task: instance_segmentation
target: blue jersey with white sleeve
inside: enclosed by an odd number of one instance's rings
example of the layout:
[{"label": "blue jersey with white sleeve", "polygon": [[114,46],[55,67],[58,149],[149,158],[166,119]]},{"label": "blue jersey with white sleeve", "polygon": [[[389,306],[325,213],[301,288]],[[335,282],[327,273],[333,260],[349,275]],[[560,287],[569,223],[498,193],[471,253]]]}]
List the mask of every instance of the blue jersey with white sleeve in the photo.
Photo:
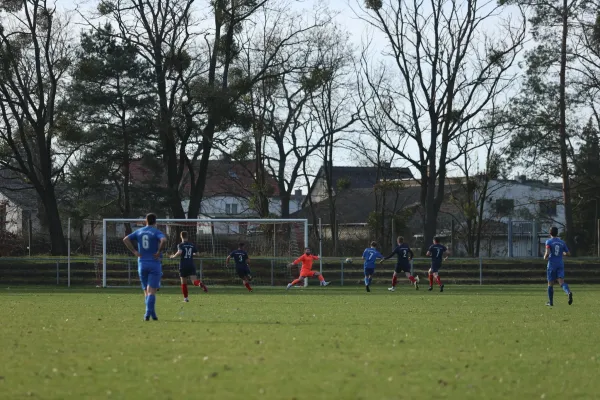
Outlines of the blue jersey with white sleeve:
[{"label": "blue jersey with white sleeve", "polygon": [[563,253],[568,253],[569,250],[565,242],[559,238],[555,237],[554,238],[548,239],[545,244],[549,252],[548,267],[560,267],[564,265],[563,257]]},{"label": "blue jersey with white sleeve", "polygon": [[153,257],[158,251],[161,239],[165,238],[165,235],[159,230],[151,226],[146,226],[146,227],[139,229],[127,236],[131,241],[136,241],[140,256],[138,261],[140,264],[145,263],[158,262],[159,264],[161,259],[157,260]]},{"label": "blue jersey with white sleeve", "polygon": [[377,249],[373,248],[366,248],[363,253],[364,263],[364,268],[367,269],[374,269],[375,267],[376,260],[379,258],[380,259],[384,258]]}]

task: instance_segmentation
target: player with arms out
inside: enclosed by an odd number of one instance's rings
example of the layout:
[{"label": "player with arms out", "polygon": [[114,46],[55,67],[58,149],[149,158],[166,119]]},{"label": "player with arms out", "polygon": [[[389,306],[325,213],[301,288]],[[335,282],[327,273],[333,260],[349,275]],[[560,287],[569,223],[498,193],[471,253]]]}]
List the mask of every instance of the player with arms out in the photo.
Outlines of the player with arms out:
[{"label": "player with arms out", "polygon": [[382,259],[380,263],[382,263],[386,260],[389,259],[395,255],[397,255],[397,261],[392,279],[392,287],[388,288],[388,290],[394,292],[397,281],[397,274],[403,272],[410,282],[414,285],[416,290],[420,289],[418,285],[419,280],[418,275],[416,278],[411,275],[410,270],[410,261],[413,259],[414,255],[408,244],[404,243],[404,237],[400,235],[397,239],[397,246],[390,255]]},{"label": "player with arms out", "polygon": [[564,280],[564,264],[563,255],[569,256],[570,252],[565,242],[558,237],[558,227],[552,227],[550,231],[551,238],[546,241],[546,248],[544,256],[544,260],[548,260],[547,268],[548,294],[548,300],[547,306],[553,306],[553,298],[554,290],[553,286],[556,281],[560,284],[563,290],[568,295],[568,303],[570,306],[573,302],[573,295],[569,288],[568,284]]},{"label": "player with arms out", "polygon": [[289,267],[302,263],[302,265],[299,277],[287,285],[286,290],[288,290],[295,285],[303,281],[307,278],[317,276],[320,282],[320,286],[328,286],[331,282],[326,282],[322,274],[316,271],[312,271],[313,262],[316,260],[319,260],[319,256],[315,256],[311,254],[310,248],[306,248],[305,253],[289,265]]},{"label": "player with arms out", "polygon": [[240,279],[242,279],[244,285],[251,293],[253,290],[249,283],[252,279],[251,272],[249,266],[249,257],[248,253],[244,249],[244,243],[239,243],[238,249],[230,253],[226,260],[226,266],[228,266],[230,259],[234,260],[236,267],[236,272]]},{"label": "player with arms out", "polygon": [[197,274],[194,262],[194,254],[198,253],[196,246],[192,243],[188,241],[188,233],[184,231],[180,233],[181,241],[178,245],[178,251],[170,257],[172,259],[180,256],[179,270],[180,280],[182,293],[184,297],[184,302],[189,302],[188,296],[187,279],[189,278],[192,282],[194,286],[200,286],[205,292],[209,291],[203,282],[197,278]]},{"label": "player with arms out", "polygon": [[[427,251],[426,256],[431,257],[431,266],[428,272],[429,284],[429,291],[433,291],[433,283],[434,277],[440,288],[440,292],[443,292],[444,286],[441,281],[439,275],[439,270],[442,265],[442,261],[447,259],[450,253],[446,247],[440,243],[439,237],[435,237],[432,244]],[[444,257],[444,253],[448,252],[448,256]]]},{"label": "player with arms out", "polygon": [[[159,287],[162,274],[162,253],[167,241],[165,235],[155,227],[157,218],[155,214],[151,213],[146,216],[146,226],[130,234],[123,239],[125,245],[138,259],[138,272],[145,294],[146,311],[143,320],[148,321],[151,317],[154,321],[158,319],[155,311],[156,293]],[[137,241],[137,250],[133,245],[132,241]]]},{"label": "player with arms out", "polygon": [[364,278],[365,288],[367,292],[371,292],[370,287],[373,273],[374,275],[376,260],[379,259],[384,259],[383,255],[377,250],[377,242],[372,241],[369,248],[366,248],[363,253],[362,257],[364,261]]}]

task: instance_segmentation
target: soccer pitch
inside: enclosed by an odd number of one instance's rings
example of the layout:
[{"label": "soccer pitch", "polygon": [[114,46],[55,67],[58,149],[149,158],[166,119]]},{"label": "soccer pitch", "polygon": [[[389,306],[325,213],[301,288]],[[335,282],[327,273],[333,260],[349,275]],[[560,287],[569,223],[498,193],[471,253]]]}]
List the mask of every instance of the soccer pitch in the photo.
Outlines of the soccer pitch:
[{"label": "soccer pitch", "polygon": [[315,399],[591,399],[600,397],[600,347],[595,344],[600,326],[599,311],[600,293],[595,286],[572,286],[576,302],[568,307],[566,296],[557,287],[554,308],[546,308],[546,286],[446,286],[444,293],[413,290],[409,285],[399,285],[395,293],[388,292],[385,286],[374,286],[369,294],[361,286],[294,289],[287,292],[282,288],[257,288],[250,294],[241,286],[233,288],[211,288],[208,294],[190,290],[190,303],[184,304],[178,288],[162,288],[157,297],[158,321],[143,322],[144,302],[140,289],[104,289],[2,288],[0,292],[1,325],[0,334],[0,399],[81,399]]}]

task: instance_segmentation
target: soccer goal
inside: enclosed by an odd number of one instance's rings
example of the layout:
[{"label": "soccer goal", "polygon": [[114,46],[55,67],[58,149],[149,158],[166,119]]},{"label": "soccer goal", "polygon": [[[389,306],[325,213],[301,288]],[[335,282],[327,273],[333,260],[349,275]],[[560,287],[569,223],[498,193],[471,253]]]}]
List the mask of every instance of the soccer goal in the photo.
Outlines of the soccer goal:
[{"label": "soccer goal", "polygon": [[[196,267],[201,278],[208,284],[235,284],[237,279],[234,262],[226,265],[226,257],[241,243],[245,243],[245,250],[249,253],[255,285],[270,285],[289,279],[298,272],[287,267],[290,262],[301,254],[308,243],[308,221],[304,219],[210,219],[157,219],[157,228],[167,236],[167,245],[163,261],[163,281],[165,285],[176,284],[178,277],[178,259],[172,259],[168,257],[176,252],[182,230],[188,232],[188,240],[196,244],[199,253],[196,257]],[[124,245],[122,241],[123,237],[145,225],[144,219],[103,219],[101,248],[102,260],[102,287],[133,286],[138,284],[137,261]]]}]

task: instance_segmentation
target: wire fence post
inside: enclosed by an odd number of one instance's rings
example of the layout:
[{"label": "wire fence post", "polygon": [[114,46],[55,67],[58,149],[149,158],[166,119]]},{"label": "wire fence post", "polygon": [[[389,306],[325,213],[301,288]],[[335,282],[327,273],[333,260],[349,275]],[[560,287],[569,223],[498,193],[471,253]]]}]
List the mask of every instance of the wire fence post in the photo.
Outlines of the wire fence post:
[{"label": "wire fence post", "polygon": [[127,263],[128,273],[128,285],[131,285],[131,262],[129,259]]},{"label": "wire fence post", "polygon": [[323,271],[323,265],[322,242],[322,221],[320,217],[319,219],[319,247],[320,267],[320,272],[322,275]]},{"label": "wire fence post", "polygon": [[59,261],[57,261],[56,264],[56,284],[59,285]]},{"label": "wire fence post", "polygon": [[200,259],[199,272],[199,277],[202,282],[203,280],[203,261],[204,260]]},{"label": "wire fence post", "polygon": [[28,256],[31,257],[32,249],[32,229],[33,229],[31,216],[31,212],[29,212],[28,225]]},{"label": "wire fence post", "polygon": [[482,258],[480,255],[479,260],[479,265],[480,281],[480,285],[484,284],[483,283],[483,279],[482,264]]},{"label": "wire fence post", "polygon": [[513,257],[513,229],[512,218],[509,218],[508,225],[508,257]]},{"label": "wire fence post", "polygon": [[340,285],[343,286],[344,284],[344,264],[345,264],[343,260],[341,262],[341,276]]},{"label": "wire fence post", "polygon": [[274,266],[275,260],[271,260],[271,286],[274,286]]},{"label": "wire fence post", "polygon": [[410,262],[410,272],[411,276],[414,276],[414,259],[411,259]]},{"label": "wire fence post", "polygon": [[71,219],[69,216],[68,221],[68,248],[67,265],[67,269],[68,279],[67,277],[68,283],[68,287],[72,286],[71,285]]}]

